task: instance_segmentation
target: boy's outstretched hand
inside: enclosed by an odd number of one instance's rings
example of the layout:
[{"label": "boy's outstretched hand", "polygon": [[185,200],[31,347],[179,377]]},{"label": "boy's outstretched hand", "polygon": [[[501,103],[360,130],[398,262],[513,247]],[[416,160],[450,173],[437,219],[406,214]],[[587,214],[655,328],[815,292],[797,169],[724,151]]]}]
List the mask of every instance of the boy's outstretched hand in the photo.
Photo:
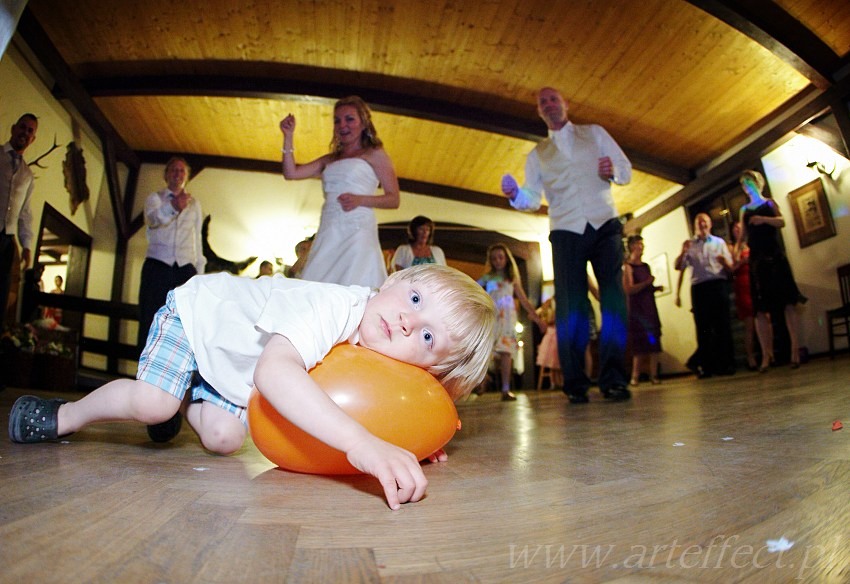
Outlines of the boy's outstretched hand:
[{"label": "boy's outstretched hand", "polygon": [[347,452],[347,459],[358,470],[376,477],[383,487],[386,499],[391,509],[398,510],[402,503],[419,501],[424,496],[428,482],[416,457],[410,452],[373,436],[359,442]]},{"label": "boy's outstretched hand", "polygon": [[397,511],[403,503],[419,501],[424,496],[428,482],[415,455],[375,436],[341,409],[315,382],[308,374],[301,356],[286,337],[274,334],[265,346],[254,373],[254,382],[257,388],[279,413],[297,426],[333,448],[346,453],[347,459],[356,469],[375,477],[380,481],[390,508]]}]

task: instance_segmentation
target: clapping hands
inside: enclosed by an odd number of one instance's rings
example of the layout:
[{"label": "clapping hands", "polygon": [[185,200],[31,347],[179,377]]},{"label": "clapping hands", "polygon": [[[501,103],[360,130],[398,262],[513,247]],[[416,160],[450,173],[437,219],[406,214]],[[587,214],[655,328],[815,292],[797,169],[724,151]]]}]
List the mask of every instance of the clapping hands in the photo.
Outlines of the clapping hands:
[{"label": "clapping hands", "polygon": [[191,199],[191,195],[185,191],[181,191],[181,192],[173,197],[171,202],[173,207],[179,212],[185,209],[188,205]]},{"label": "clapping hands", "polygon": [[598,159],[598,173],[599,177],[603,180],[608,181],[612,180],[614,176],[614,171],[613,164],[610,158],[606,156]]},{"label": "clapping hands", "polygon": [[505,174],[502,178],[501,185],[502,192],[506,196],[511,200],[515,198],[517,193],[519,189],[519,185],[513,176],[509,174]]}]

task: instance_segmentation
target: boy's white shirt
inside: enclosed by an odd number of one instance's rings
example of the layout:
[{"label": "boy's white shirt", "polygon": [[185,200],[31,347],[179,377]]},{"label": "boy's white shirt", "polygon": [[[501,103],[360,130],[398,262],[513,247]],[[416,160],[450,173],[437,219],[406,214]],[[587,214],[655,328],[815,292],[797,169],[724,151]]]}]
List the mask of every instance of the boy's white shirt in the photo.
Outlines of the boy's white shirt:
[{"label": "boy's white shirt", "polygon": [[301,356],[307,371],[321,361],[334,345],[344,342],[357,343],[359,339],[359,326],[363,318],[367,301],[373,293],[370,288],[359,286],[345,286],[286,278],[281,275],[253,279],[221,273],[194,277],[174,291],[178,313],[197,362],[200,375],[225,398],[239,406],[246,406],[253,384],[253,375],[258,359],[272,334],[280,334],[289,340]]}]

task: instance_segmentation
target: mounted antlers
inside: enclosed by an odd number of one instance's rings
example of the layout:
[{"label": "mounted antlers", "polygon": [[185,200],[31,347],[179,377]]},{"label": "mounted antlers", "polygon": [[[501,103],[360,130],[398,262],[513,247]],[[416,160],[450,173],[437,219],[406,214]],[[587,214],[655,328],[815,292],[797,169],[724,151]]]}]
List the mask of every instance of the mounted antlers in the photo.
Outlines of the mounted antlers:
[{"label": "mounted antlers", "polygon": [[54,142],[52,147],[43,154],[34,160],[28,163],[28,166],[32,166],[34,165],[40,168],[44,169],[47,168],[39,164],[39,161],[46,157],[52,152],[61,146],[56,141],[56,135],[54,135]]}]

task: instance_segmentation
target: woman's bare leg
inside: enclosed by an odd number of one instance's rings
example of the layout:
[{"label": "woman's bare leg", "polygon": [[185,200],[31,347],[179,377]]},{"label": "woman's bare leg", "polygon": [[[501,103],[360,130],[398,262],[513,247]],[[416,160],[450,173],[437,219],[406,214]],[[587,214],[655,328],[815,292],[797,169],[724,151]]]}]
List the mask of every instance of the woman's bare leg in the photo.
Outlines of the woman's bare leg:
[{"label": "woman's bare leg", "polygon": [[632,362],[632,369],[630,385],[637,386],[639,383],[640,373],[641,357],[638,355],[633,355]]},{"label": "woman's bare leg", "polygon": [[794,305],[786,305],[784,313],[790,341],[790,358],[792,365],[799,365],[799,339],[798,334],[799,322],[799,318]]},{"label": "woman's bare leg", "polygon": [[649,353],[649,374],[651,383],[656,384],[660,383],[658,376],[658,353]]},{"label": "woman's bare leg", "polygon": [[762,353],[762,358],[761,371],[767,370],[773,355],[773,340],[772,327],[767,314],[763,312],[756,313],[756,329]]},{"label": "woman's bare leg", "polygon": [[743,320],[745,332],[745,336],[744,343],[748,367],[754,370],[757,366],[755,355],[754,339],[755,331],[755,321],[754,317],[748,317]]}]

